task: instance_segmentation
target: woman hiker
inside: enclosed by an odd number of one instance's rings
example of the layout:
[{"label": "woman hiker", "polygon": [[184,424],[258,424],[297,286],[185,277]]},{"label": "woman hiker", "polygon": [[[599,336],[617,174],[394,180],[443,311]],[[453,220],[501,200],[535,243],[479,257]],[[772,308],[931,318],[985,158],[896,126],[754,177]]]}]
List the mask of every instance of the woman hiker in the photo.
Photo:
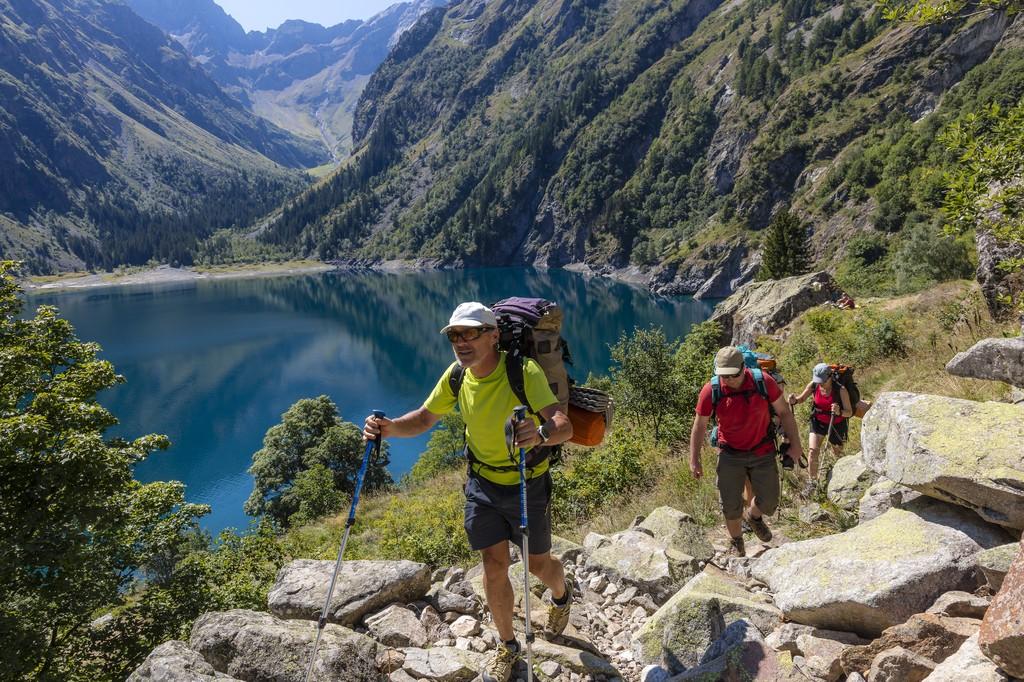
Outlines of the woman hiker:
[{"label": "woman hiker", "polygon": [[827,363],[819,363],[812,369],[812,379],[799,395],[789,394],[788,401],[791,406],[802,403],[813,394],[813,405],[810,421],[810,431],[807,466],[809,470],[809,480],[803,491],[804,497],[810,497],[815,493],[820,462],[819,456],[823,440],[827,437],[835,450],[837,457],[842,455],[843,446],[848,436],[848,419],[853,416],[853,408],[848,390],[834,379],[832,368]]}]

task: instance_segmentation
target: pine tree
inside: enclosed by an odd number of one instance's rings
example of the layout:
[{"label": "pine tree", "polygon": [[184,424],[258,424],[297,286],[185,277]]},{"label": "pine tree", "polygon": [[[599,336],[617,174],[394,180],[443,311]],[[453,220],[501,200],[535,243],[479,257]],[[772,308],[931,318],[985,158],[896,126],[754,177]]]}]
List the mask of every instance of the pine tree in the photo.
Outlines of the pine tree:
[{"label": "pine tree", "polygon": [[763,248],[762,261],[757,280],[779,279],[806,273],[809,268],[809,245],[805,226],[797,216],[787,211],[781,211],[774,218],[767,231]]}]

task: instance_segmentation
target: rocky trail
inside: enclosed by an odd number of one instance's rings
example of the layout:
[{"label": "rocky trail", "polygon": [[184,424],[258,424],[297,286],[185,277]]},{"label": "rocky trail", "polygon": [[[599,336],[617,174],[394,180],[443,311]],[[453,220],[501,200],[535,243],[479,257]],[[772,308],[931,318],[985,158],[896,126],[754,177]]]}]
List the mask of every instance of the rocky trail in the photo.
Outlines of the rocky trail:
[{"label": "rocky trail", "polygon": [[[747,557],[726,557],[724,535],[707,533],[683,512],[663,506],[609,537],[592,533],[579,545],[557,537],[553,550],[574,578],[574,606],[567,632],[548,641],[539,634],[533,648],[535,678],[544,682],[673,682],[713,680],[889,682],[998,681],[1024,678],[1024,447],[1024,404],[964,401],[907,392],[880,395],[862,427],[862,452],[842,458],[832,469],[827,495],[835,505],[858,515],[858,524],[844,532],[791,543],[779,534],[768,544],[748,542]],[[343,565],[314,669],[314,680],[470,682],[498,640],[484,608],[482,567],[436,569],[409,561],[349,561]],[[302,681],[334,562],[297,560],[282,568],[268,597],[268,610],[207,613],[195,622],[189,641],[164,643],[131,675],[130,680],[185,680]],[[1023,338],[985,340],[950,364],[951,372],[1022,385]],[[541,583],[532,583],[534,627],[543,630],[547,598]],[[523,579],[521,562],[509,570],[519,605]],[[519,664],[512,679],[526,680],[525,664]]]}]

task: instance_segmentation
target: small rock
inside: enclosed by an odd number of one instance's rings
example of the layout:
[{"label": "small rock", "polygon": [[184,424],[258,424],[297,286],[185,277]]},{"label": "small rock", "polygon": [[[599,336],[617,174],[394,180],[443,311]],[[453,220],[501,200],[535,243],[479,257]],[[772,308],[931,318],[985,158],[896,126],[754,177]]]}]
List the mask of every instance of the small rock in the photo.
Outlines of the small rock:
[{"label": "small rock", "polygon": [[636,595],[639,592],[635,586],[628,586],[617,595],[615,597],[615,604],[628,604]]},{"label": "small rock", "polygon": [[379,652],[376,658],[376,666],[379,671],[387,673],[401,669],[404,663],[405,655],[400,649],[388,648]]},{"label": "small rock", "polygon": [[868,676],[868,682],[919,682],[924,679],[935,669],[936,665],[934,661],[901,647],[893,647],[878,654],[872,663]]},{"label": "small rock", "polygon": [[932,606],[927,609],[927,613],[956,617],[982,619],[990,603],[989,599],[961,591],[949,591],[940,596]]},{"label": "small rock", "polygon": [[541,663],[539,667],[542,673],[543,673],[549,677],[553,678],[561,673],[561,667],[557,662],[549,660]]},{"label": "small rock", "polygon": [[449,626],[451,631],[457,638],[462,637],[467,638],[479,634],[481,630],[479,621],[471,616],[463,615],[458,618]]}]

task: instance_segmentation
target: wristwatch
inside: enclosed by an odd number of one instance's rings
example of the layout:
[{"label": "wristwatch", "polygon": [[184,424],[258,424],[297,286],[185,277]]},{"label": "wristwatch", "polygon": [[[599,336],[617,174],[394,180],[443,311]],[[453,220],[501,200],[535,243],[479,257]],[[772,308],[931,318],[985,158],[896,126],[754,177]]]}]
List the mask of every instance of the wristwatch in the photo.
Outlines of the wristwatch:
[{"label": "wristwatch", "polygon": [[543,424],[538,427],[537,432],[541,439],[542,443],[546,443],[550,439],[550,435],[546,432],[546,424]]}]

